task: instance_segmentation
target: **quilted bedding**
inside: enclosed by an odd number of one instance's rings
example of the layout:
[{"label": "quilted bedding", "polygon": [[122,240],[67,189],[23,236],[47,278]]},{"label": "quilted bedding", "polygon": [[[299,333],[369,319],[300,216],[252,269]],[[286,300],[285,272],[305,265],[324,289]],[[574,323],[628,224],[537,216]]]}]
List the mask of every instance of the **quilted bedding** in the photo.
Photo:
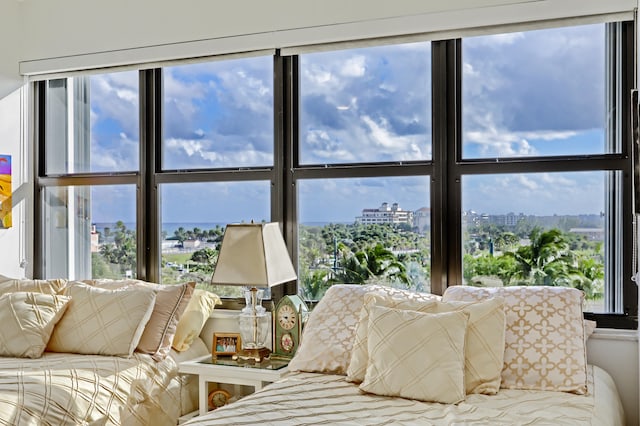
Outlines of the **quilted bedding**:
[{"label": "quilted bedding", "polygon": [[467,395],[466,400],[456,405],[422,402],[406,399],[365,394],[355,385],[346,381],[345,376],[310,373],[291,373],[281,380],[266,387],[261,391],[188,422],[189,426],[238,425],[387,425],[510,425],[594,425],[611,426],[624,424],[624,416],[621,403],[613,380],[604,370],[590,365],[588,369],[589,395],[578,395],[562,392],[522,390],[500,390],[497,395]]},{"label": "quilted bedding", "polygon": [[130,358],[106,356],[47,353],[40,359],[0,358],[0,425],[152,425],[156,426],[175,425],[183,410],[184,378],[178,375],[176,361],[170,356],[160,362],[154,361],[150,355],[136,354]]}]

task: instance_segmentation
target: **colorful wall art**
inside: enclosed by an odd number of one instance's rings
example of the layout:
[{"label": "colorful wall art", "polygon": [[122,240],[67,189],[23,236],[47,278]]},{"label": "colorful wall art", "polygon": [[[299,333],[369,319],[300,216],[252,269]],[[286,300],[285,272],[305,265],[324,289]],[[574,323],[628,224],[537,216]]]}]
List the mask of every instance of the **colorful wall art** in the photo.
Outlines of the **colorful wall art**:
[{"label": "colorful wall art", "polygon": [[12,225],[11,211],[12,213],[12,198],[11,175],[11,156],[7,155],[0,155],[0,229],[5,228],[10,228]]}]

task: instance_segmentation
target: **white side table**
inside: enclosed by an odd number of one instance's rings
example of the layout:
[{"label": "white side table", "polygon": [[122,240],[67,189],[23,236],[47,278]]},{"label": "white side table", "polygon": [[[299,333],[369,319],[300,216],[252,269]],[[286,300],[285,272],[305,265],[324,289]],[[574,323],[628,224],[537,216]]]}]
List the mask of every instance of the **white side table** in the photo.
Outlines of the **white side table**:
[{"label": "white side table", "polygon": [[229,358],[218,358],[214,360],[210,354],[202,357],[179,363],[179,373],[198,375],[199,391],[199,415],[207,414],[208,410],[208,383],[221,383],[250,386],[254,387],[255,391],[260,390],[264,386],[280,379],[288,370],[286,361],[268,361],[258,364],[234,361]]}]

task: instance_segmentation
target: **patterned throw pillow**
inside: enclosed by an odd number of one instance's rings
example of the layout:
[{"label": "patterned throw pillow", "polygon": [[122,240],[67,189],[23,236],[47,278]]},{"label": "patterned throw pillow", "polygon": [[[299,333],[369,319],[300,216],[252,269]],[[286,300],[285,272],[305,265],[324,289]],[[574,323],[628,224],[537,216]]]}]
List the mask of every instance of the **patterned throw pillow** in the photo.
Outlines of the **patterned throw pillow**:
[{"label": "patterned throw pillow", "polygon": [[449,313],[429,314],[412,311],[374,306],[370,311],[368,348],[370,358],[364,380],[359,387],[363,391],[380,395],[395,396],[423,401],[455,404],[465,399],[464,372],[465,355],[464,351],[466,330],[469,314],[462,311],[456,311]]},{"label": "patterned throw pillow", "polygon": [[50,338],[55,326],[63,315],[70,300],[68,297],[47,294],[27,292],[17,292],[0,295],[0,324],[2,324],[2,331],[0,335],[0,356],[16,357],[39,358],[44,351]]},{"label": "patterned throw pillow", "polygon": [[443,301],[473,301],[498,296],[505,298],[506,323],[504,363],[502,373],[501,388],[564,391],[579,394],[587,394],[587,370],[585,336],[582,307],[584,294],[577,289],[560,287],[520,286],[493,288],[481,288],[462,286],[453,286],[448,288],[443,296]]},{"label": "patterned throw pillow", "polygon": [[191,298],[195,287],[195,282],[174,285],[153,283],[135,279],[114,280],[106,279],[99,279],[95,280],[86,280],[82,282],[104,289],[121,289],[144,288],[151,289],[157,294],[153,311],[136,349],[137,352],[150,354],[154,360],[161,361],[169,354],[176,331],[177,325]]},{"label": "patterned throw pillow", "polygon": [[361,310],[355,332],[355,338],[351,355],[351,359],[347,371],[347,381],[358,383],[363,382],[369,360],[368,347],[368,336],[369,320],[371,309],[375,306],[425,312],[435,312],[435,305],[441,297],[434,295],[421,293],[403,294],[375,291],[364,295],[364,304]]},{"label": "patterned throw pillow", "polygon": [[[311,313],[304,330],[300,346],[294,357],[289,364],[289,369],[293,371],[321,372],[345,375],[350,362],[355,336],[355,332],[364,301],[364,295],[372,292],[398,297],[421,297],[419,293],[378,285],[368,285],[340,284],[329,288],[321,300]],[[439,296],[428,295],[435,298]]]},{"label": "patterned throw pillow", "polygon": [[142,288],[111,290],[96,288],[80,283],[70,283],[65,294],[71,298],[67,311],[55,328],[48,345],[47,350],[54,352],[67,352],[71,353],[122,356],[127,357],[131,356],[140,340],[141,336],[153,310],[156,297],[155,292],[150,289]]},{"label": "patterned throw pillow", "polygon": [[367,344],[368,335],[359,333],[363,330],[368,334],[368,321],[371,309],[376,306],[429,313],[442,313],[456,311],[462,311],[469,314],[469,323],[465,342],[465,387],[466,393],[496,394],[500,388],[501,372],[503,365],[505,324],[504,299],[499,297],[475,302],[442,302],[432,299],[423,300],[415,299],[394,299],[374,293],[366,294],[357,330],[351,362],[348,369],[347,381],[361,382],[364,378],[369,358],[368,352],[360,353],[355,349]]}]

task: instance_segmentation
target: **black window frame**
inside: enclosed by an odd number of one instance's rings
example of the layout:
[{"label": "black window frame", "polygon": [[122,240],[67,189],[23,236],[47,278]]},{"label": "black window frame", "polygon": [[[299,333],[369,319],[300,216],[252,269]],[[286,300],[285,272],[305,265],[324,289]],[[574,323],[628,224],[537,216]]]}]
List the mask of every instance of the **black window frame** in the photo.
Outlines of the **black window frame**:
[{"label": "black window frame", "polygon": [[[163,98],[162,68],[139,70],[140,122],[140,170],[133,172],[87,173],[47,175],[45,164],[46,81],[33,82],[35,175],[34,210],[34,277],[43,277],[43,211],[42,192],[45,187],[85,185],[135,184],[137,188],[137,278],[151,281],[159,281],[161,261],[159,185],[169,183],[268,180],[271,185],[271,220],[281,224],[293,261],[297,265],[297,182],[306,179],[354,178],[405,176],[426,176],[430,177],[431,235],[431,291],[441,295],[449,285],[462,285],[462,219],[461,180],[463,176],[506,173],[621,170],[623,178],[622,223],[619,228],[623,243],[621,281],[622,313],[585,313],[585,318],[597,320],[599,327],[637,329],[638,290],[631,278],[633,274],[634,232],[633,181],[634,161],[633,157],[631,92],[635,85],[634,62],[635,22],[626,22],[606,24],[619,41],[609,54],[622,56],[608,59],[612,63],[619,59],[621,69],[620,80],[608,84],[620,88],[619,97],[622,148],[620,153],[574,156],[462,159],[462,38],[431,41],[432,115],[432,159],[423,161],[344,164],[299,164],[299,97],[300,65],[298,55],[283,56],[278,49],[273,57],[274,99],[274,162],[272,167],[249,167],[218,169],[162,170],[162,138]],[[296,293],[296,282],[273,288],[272,298],[277,301],[282,295]],[[227,299],[223,307],[235,309],[242,305],[241,299]]]}]

